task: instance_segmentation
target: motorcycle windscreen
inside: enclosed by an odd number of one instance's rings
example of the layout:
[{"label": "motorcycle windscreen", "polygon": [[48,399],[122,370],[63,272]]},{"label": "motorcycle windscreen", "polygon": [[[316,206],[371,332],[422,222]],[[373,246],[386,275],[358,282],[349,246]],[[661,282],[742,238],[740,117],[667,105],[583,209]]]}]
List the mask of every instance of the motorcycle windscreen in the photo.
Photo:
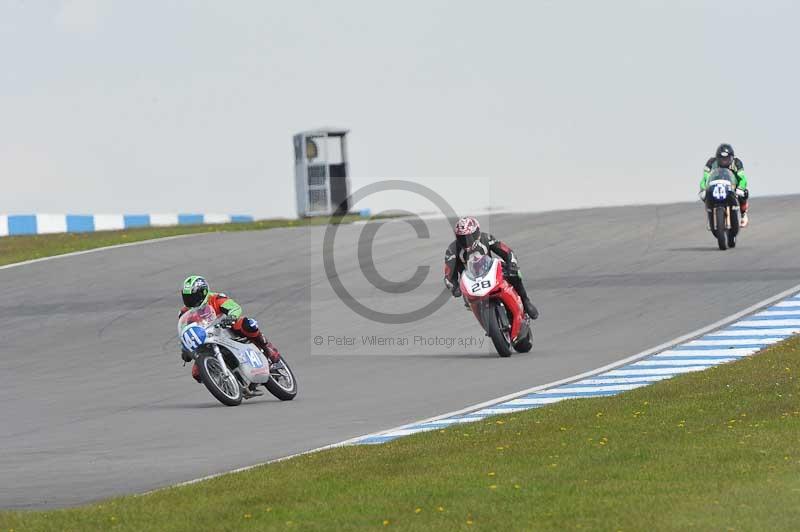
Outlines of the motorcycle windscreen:
[{"label": "motorcycle windscreen", "polygon": [[469,278],[473,279],[482,278],[488,274],[493,264],[493,260],[489,255],[474,254],[468,259],[465,272]]},{"label": "motorcycle windscreen", "polygon": [[205,328],[217,318],[216,313],[210,305],[207,304],[200,307],[189,310],[180,316],[177,327],[179,336],[187,325],[196,325]]},{"label": "motorcycle windscreen", "polygon": [[708,179],[708,183],[715,181],[722,180],[730,182],[735,188],[738,184],[738,180],[735,175],[730,169],[726,168],[716,168],[711,171]]}]

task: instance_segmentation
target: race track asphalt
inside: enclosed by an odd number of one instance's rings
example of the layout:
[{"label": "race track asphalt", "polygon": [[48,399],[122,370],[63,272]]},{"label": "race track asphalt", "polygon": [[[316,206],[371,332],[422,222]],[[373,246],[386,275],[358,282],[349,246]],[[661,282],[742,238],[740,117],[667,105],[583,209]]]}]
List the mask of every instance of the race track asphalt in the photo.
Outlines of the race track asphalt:
[{"label": "race track asphalt", "polygon": [[[484,339],[472,315],[453,299],[431,315],[416,322],[396,325],[377,323],[353,313],[333,292],[321,266],[323,227],[209,234],[102,251],[0,270],[0,388],[0,508],[40,508],[75,505],[115,495],[140,492],[268,460],[429,417],[608,364],[718,320],[800,282],[800,232],[795,228],[800,196],[754,199],[751,223],[735,250],[720,252],[706,228],[699,203],[580,210],[534,214],[499,214],[482,218],[483,227],[505,240],[518,253],[528,288],[541,311],[533,352],[500,360],[488,343],[461,346]],[[206,275],[213,287],[236,298],[287,356],[298,376],[301,392],[295,401],[282,403],[266,395],[235,408],[224,407],[191,378],[179,358],[176,330],[179,284],[189,272]],[[335,255],[339,278],[357,301],[385,312],[409,311],[424,306],[442,290],[441,261],[451,233],[443,220],[429,220],[430,238],[419,238],[407,222],[397,221],[339,227]],[[376,230],[373,254],[376,272],[393,282],[408,279],[419,265],[432,268],[421,286],[411,292],[389,294],[367,283],[359,265],[358,236],[369,226]],[[368,265],[366,245],[361,244],[361,262]]]}]

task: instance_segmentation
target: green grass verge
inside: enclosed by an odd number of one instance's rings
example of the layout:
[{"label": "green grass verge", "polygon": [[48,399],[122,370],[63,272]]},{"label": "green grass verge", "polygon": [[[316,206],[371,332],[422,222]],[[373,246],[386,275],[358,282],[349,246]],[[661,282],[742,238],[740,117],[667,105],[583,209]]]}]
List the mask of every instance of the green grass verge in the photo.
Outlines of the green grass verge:
[{"label": "green grass verge", "polygon": [[337,223],[348,223],[365,219],[357,215],[349,215],[340,218],[314,217],[296,220],[282,219],[263,220],[254,222],[200,225],[185,225],[165,227],[145,227],[114,231],[102,231],[87,233],[73,233],[17,236],[0,237],[0,265],[4,265],[34,259],[97,248],[140,241],[187,234],[228,231],[250,231],[286,227],[327,224],[333,220]]},{"label": "green grass verge", "polygon": [[[44,512],[0,512],[0,531],[57,530],[331,530],[372,529],[449,530],[797,530],[800,523],[800,410],[798,378],[800,371],[800,339],[793,339],[748,359],[666,381],[609,398],[571,400],[533,410],[401,439],[385,445],[342,448],[313,454],[192,485],[141,496],[120,498],[79,508]],[[13,489],[13,479],[4,479],[7,488]]]}]

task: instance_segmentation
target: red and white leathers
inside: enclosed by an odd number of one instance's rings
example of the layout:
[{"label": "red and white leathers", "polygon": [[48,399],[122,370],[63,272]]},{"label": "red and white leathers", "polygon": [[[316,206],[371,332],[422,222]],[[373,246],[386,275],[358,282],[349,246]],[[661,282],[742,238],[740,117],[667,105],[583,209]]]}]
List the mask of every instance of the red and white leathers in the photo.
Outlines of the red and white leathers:
[{"label": "red and white leathers", "polygon": [[[516,258],[511,248],[490,234],[478,231],[477,221],[472,218],[466,218],[475,222],[474,229],[469,222],[459,223],[456,227],[457,238],[448,247],[445,254],[444,274],[445,282],[451,290],[457,289],[460,276],[463,271],[470,254],[477,252],[488,255],[495,254],[504,261],[505,265],[504,271],[508,273],[508,281],[514,288],[522,299],[526,311],[532,319],[538,318],[538,311],[531,301],[523,284]],[[458,234],[460,228],[465,235]],[[467,233],[471,230],[476,231],[475,233]]]}]

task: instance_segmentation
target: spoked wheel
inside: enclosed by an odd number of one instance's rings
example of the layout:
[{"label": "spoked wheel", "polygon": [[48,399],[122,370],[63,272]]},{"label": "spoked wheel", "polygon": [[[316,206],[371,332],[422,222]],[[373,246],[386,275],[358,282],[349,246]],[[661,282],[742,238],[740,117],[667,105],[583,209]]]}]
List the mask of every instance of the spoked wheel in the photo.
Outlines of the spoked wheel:
[{"label": "spoked wheel", "polygon": [[512,346],[509,328],[502,325],[507,321],[501,313],[505,313],[505,307],[494,299],[490,304],[482,307],[482,316],[484,325],[500,357],[509,357],[512,353]]},{"label": "spoked wheel", "polygon": [[214,355],[206,355],[200,357],[197,361],[202,382],[213,396],[226,406],[236,406],[240,404],[243,398],[242,391],[238,382],[231,372],[225,368],[221,367],[220,363]]},{"label": "spoked wheel", "polygon": [[298,390],[297,382],[294,375],[285,358],[281,357],[280,361],[270,366],[270,380],[264,385],[270,393],[280,400],[285,401],[291,400],[296,397]]}]

